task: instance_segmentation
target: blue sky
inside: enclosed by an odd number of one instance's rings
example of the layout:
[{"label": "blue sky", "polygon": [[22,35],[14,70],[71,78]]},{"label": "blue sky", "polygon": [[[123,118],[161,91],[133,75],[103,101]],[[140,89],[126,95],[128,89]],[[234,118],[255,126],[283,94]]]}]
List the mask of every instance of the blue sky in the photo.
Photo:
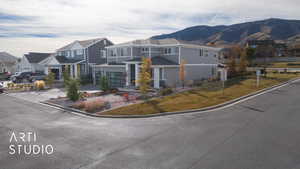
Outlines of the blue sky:
[{"label": "blue sky", "polygon": [[190,0],[186,1],[180,0],[112,0],[106,1],[92,0],[0,0],[0,51],[6,51],[19,57],[26,53],[31,51],[42,52],[52,52],[64,45],[75,40],[81,40],[90,38],[107,37],[115,43],[119,43],[136,39],[141,39],[148,38],[154,35],[173,32],[190,26],[201,25],[226,25],[243,22],[271,18],[300,19],[300,13],[298,9],[300,2],[296,0],[257,0],[253,1],[229,0]]}]

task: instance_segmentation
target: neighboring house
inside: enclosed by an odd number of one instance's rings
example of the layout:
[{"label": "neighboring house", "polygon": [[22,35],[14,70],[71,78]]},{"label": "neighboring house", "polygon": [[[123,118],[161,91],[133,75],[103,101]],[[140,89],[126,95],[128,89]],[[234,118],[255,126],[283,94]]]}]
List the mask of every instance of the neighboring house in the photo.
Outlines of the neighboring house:
[{"label": "neighboring house", "polygon": [[93,39],[81,41],[75,41],[57,50],[55,55],[44,61],[42,63],[45,67],[45,73],[53,72],[58,80],[62,79],[62,75],[64,71],[67,71],[71,77],[75,78],[79,78],[83,76],[91,74],[91,65],[97,64],[101,64],[106,63],[106,58],[105,47],[109,46],[114,44],[106,38],[96,38],[98,39]]},{"label": "neighboring house", "polygon": [[287,46],[285,42],[284,41],[276,40],[277,41],[269,39],[267,40],[251,40],[247,41],[246,47],[250,47],[256,49],[259,47],[269,48],[269,49],[266,50],[270,50],[270,47],[274,50],[273,55],[274,53],[274,56],[282,57],[287,55]]},{"label": "neighboring house", "polygon": [[288,48],[288,50],[289,56],[296,57],[300,57],[300,43],[294,43],[296,44],[291,44]]},{"label": "neighboring house", "polygon": [[43,53],[31,52],[29,53],[24,55],[19,63],[20,70],[18,71],[25,72],[44,72],[45,68],[40,62],[48,58],[53,54],[51,53]]},{"label": "neighboring house", "polygon": [[5,72],[14,73],[16,71],[16,67],[17,61],[18,60],[15,56],[11,55],[8,53],[4,52],[0,52],[0,73],[7,73]]},{"label": "neighboring house", "polygon": [[153,87],[158,88],[168,86],[175,86],[180,84],[179,75],[179,65],[183,59],[186,63],[186,81],[201,80],[216,76],[217,72],[219,48],[195,45],[187,42],[174,39],[168,39],[156,40],[148,39],[146,40],[138,40],[126,43],[119,44],[107,47],[107,63],[103,64],[98,64],[93,66],[93,75],[94,83],[98,82],[101,76],[107,76],[109,82],[112,87],[131,87],[129,86],[137,87],[138,85],[137,80],[139,79],[139,75],[142,57],[151,58],[152,62],[152,69]]},{"label": "neighboring house", "polygon": [[246,47],[247,45],[247,47],[256,48],[259,46],[269,46],[267,45],[273,46],[275,45],[275,41],[270,39],[268,40],[251,40],[247,41]]}]

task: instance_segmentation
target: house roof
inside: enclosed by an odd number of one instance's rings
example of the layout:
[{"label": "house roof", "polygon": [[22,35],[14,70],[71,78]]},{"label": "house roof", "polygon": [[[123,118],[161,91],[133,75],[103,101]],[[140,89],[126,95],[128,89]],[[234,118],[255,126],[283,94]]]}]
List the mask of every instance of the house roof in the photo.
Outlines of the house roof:
[{"label": "house roof", "polygon": [[29,62],[30,63],[38,63],[52,55],[52,53],[41,53],[31,52],[29,53],[24,55],[27,59]]},{"label": "house roof", "polygon": [[118,44],[121,45],[146,45],[150,44],[159,45],[169,45],[173,44],[171,45],[178,44],[195,44],[190,42],[175,39],[173,38],[168,38],[166,39],[158,39],[160,40],[150,39],[136,40],[124,43]]},{"label": "house roof", "polygon": [[[178,63],[172,61],[164,58],[162,57],[155,57],[151,58],[152,65],[178,65]],[[142,58],[136,58],[132,59],[125,62],[141,62],[142,60]]]},{"label": "house roof", "polygon": [[187,41],[179,40],[172,38],[168,38],[166,39],[161,39],[155,40],[157,39],[152,39],[136,40],[128,42],[115,45],[109,46],[106,48],[111,48],[123,46],[147,46],[151,45],[156,46],[162,45],[166,46],[170,45],[181,45],[186,47],[197,48],[206,48],[220,50],[220,48],[218,48],[207,46],[201,45],[191,42]]},{"label": "house roof", "polygon": [[78,42],[83,48],[87,48],[88,47],[94,43],[105,39],[106,38],[95,38],[97,39],[92,39],[79,41],[77,40],[57,50],[57,51],[61,51],[70,50],[73,45]]},{"label": "house roof", "polygon": [[18,59],[14,56],[6,52],[0,52],[0,62],[11,63],[15,63]]},{"label": "house roof", "polygon": [[83,61],[83,59],[71,59],[64,56],[56,56],[57,61],[62,64],[71,64]]}]

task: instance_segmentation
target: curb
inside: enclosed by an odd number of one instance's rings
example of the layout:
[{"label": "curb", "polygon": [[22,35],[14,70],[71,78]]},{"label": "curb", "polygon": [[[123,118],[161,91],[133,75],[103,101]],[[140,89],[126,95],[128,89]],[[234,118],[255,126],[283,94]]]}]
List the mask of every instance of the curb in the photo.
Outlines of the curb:
[{"label": "curb", "polygon": [[258,95],[265,92],[272,90],[272,89],[282,87],[288,84],[293,83],[300,80],[300,78],[294,78],[296,79],[292,79],[286,82],[281,83],[277,85],[272,86],[268,88],[263,89],[238,98],[234,99],[230,101],[213,106],[203,108],[199,109],[185,110],[183,111],[167,112],[157,114],[141,115],[105,115],[93,114],[82,111],[75,109],[48,102],[40,102],[40,103],[56,107],[63,109],[70,112],[74,112],[93,117],[108,118],[146,118],[163,116],[174,115],[191,113],[200,112],[209,111],[224,107],[235,103],[251,97],[254,96]]}]

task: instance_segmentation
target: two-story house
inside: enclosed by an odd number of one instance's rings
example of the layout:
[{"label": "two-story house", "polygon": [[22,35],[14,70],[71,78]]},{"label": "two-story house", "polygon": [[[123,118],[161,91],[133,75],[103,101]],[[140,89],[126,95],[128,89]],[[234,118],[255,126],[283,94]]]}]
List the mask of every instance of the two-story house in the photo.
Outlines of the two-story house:
[{"label": "two-story house", "polygon": [[94,83],[96,83],[101,76],[107,76],[112,87],[128,87],[132,86],[137,87],[138,83],[140,68],[143,57],[147,58],[151,58],[152,64],[152,68],[153,88],[159,88],[165,86],[176,86],[180,84],[179,76],[180,64],[184,59],[185,63],[186,75],[186,80],[201,80],[216,76],[217,72],[219,48],[196,45],[191,43],[174,39],[164,39],[158,40],[149,39],[145,40],[138,40],[106,47],[107,51],[107,62],[104,64],[97,64],[93,66],[93,75]]},{"label": "two-story house", "polygon": [[101,64],[106,63],[106,58],[105,47],[112,45],[114,44],[111,41],[105,38],[98,38],[96,39],[92,39],[80,41],[77,40],[57,50],[55,55],[44,61],[43,60],[43,65],[45,65],[45,73],[53,72],[56,76],[56,79],[62,79],[62,73],[66,71],[69,73],[72,78],[79,78],[83,76],[91,74],[91,66],[97,64]]}]

